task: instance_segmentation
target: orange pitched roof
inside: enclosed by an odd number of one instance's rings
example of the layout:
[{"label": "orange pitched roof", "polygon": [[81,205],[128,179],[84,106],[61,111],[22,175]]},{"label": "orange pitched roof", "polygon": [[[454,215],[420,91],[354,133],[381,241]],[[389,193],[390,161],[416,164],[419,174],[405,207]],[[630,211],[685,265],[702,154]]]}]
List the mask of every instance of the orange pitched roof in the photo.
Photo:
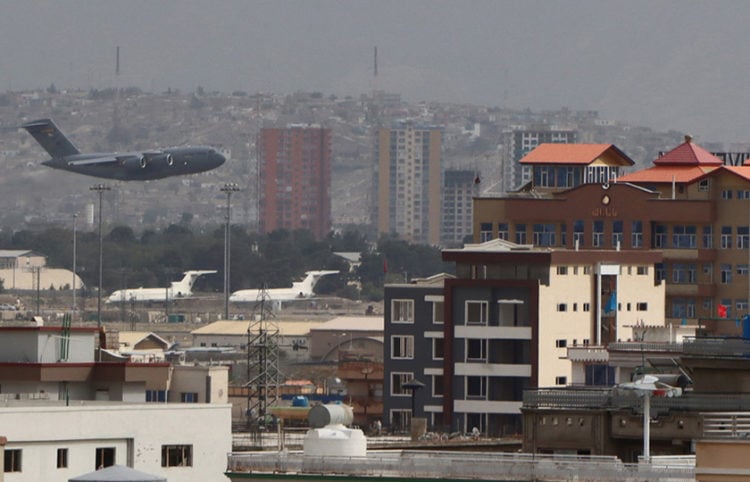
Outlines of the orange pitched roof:
[{"label": "orange pitched roof", "polygon": [[673,182],[680,183],[688,183],[696,180],[721,167],[722,166],[695,166],[685,165],[671,166],[668,165],[664,166],[657,166],[627,174],[617,178],[617,182],[645,183],[649,182],[654,183],[669,183]]},{"label": "orange pitched roof", "polygon": [[620,165],[633,165],[634,161],[631,159],[618,148],[612,144],[575,144],[543,143],[538,146],[521,159],[519,163],[526,164],[589,164],[599,158],[608,151],[611,150],[615,157],[620,159]]},{"label": "orange pitched roof", "polygon": [[703,148],[696,144],[692,143],[691,138],[686,136],[686,141],[652,162],[656,165],[699,165],[704,166],[723,165],[723,161],[712,154]]},{"label": "orange pitched roof", "polygon": [[725,166],[723,167],[736,175],[738,175],[746,180],[750,180],[750,166],[745,165],[741,166]]}]

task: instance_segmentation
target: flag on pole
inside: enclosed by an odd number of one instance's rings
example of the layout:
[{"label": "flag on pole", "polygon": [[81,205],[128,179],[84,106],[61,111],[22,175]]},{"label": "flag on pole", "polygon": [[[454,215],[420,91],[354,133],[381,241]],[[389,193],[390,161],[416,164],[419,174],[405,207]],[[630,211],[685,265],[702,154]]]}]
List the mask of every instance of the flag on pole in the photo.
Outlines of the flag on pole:
[{"label": "flag on pole", "polygon": [[604,311],[605,313],[609,313],[617,310],[617,304],[616,291],[613,291],[605,307]]}]

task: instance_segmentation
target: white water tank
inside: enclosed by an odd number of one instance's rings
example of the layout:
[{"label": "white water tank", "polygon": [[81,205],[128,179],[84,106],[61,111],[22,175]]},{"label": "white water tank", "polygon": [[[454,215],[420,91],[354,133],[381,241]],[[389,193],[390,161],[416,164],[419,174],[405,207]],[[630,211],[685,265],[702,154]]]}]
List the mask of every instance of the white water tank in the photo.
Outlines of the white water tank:
[{"label": "white water tank", "polygon": [[304,455],[312,457],[332,456],[365,457],[367,450],[367,441],[363,432],[359,429],[348,428],[344,425],[353,422],[353,412],[351,407],[344,405],[330,404],[328,405],[318,405],[311,408],[308,417],[311,428],[307,433],[304,440]]}]

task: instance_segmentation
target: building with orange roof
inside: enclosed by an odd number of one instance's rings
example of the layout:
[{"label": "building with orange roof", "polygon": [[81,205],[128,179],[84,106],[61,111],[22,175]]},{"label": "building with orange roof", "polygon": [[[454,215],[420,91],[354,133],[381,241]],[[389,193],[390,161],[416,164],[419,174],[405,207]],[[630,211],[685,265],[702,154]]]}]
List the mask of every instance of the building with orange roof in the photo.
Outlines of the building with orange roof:
[{"label": "building with orange roof", "polygon": [[750,250],[750,166],[726,166],[723,161],[686,137],[685,142],[656,159],[652,167],[627,174],[622,171],[633,164],[631,159],[613,145],[541,145],[520,161],[530,170],[529,181],[520,191],[501,197],[474,198],[473,238],[480,242],[498,238],[557,249],[636,250],[663,250],[664,260],[655,266],[654,281],[666,280],[665,320],[673,325],[698,324],[700,319],[716,318],[719,306],[725,307],[729,318],[740,318],[748,313]]}]

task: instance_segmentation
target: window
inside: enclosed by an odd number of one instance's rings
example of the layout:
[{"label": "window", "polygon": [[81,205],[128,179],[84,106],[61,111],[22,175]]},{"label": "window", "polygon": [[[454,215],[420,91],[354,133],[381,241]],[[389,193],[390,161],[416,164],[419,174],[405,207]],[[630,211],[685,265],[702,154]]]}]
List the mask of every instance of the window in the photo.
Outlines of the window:
[{"label": "window", "polygon": [[22,449],[6,449],[4,452],[4,472],[22,472]]},{"label": "window", "polygon": [[636,310],[639,311],[647,311],[648,309],[648,304],[645,302],[638,302],[636,305]]},{"label": "window", "polygon": [[533,224],[533,244],[539,246],[555,246],[555,224]]},{"label": "window", "polygon": [[612,244],[612,246],[616,247],[618,246],[622,246],[623,228],[623,221],[613,221]]},{"label": "window", "polygon": [[722,199],[725,200],[731,200],[732,198],[732,190],[722,190]]},{"label": "window", "polygon": [[444,357],[444,338],[432,338],[432,358],[435,360],[442,360]]},{"label": "window", "polygon": [[696,264],[691,264],[675,263],[673,266],[673,283],[680,284],[696,284]]},{"label": "window", "polygon": [[488,301],[466,301],[466,324],[477,324],[486,325],[488,320]]},{"label": "window", "polygon": [[667,228],[666,226],[661,224],[657,224],[654,229],[654,248],[666,248]]},{"label": "window", "polygon": [[56,468],[68,468],[68,448],[58,448],[57,451]]},{"label": "window", "polygon": [[414,323],[414,304],[413,300],[393,299],[391,302],[391,322],[396,323]]},{"label": "window", "polygon": [[567,230],[566,223],[565,225],[564,223],[560,225],[560,238],[561,238],[560,242],[560,246],[567,246]]},{"label": "window", "polygon": [[643,236],[642,221],[632,221],[631,226],[631,244],[633,248],[639,248],[643,246]]},{"label": "window", "polygon": [[466,339],[466,357],[467,361],[477,360],[482,361],[486,361],[487,349],[487,339]]},{"label": "window", "polygon": [[745,312],[747,311],[748,307],[748,301],[747,297],[742,299],[736,299],[736,306],[735,304],[738,313]]},{"label": "window", "polygon": [[709,179],[704,179],[698,182],[698,191],[701,192],[708,192],[709,190]]},{"label": "window", "polygon": [[444,301],[432,302],[432,319],[434,324],[444,324]]},{"label": "window", "polygon": [[582,308],[584,312],[589,312],[590,310],[590,303],[586,303],[588,302],[584,303],[583,304]]},{"label": "window", "polygon": [[487,381],[486,377],[474,376],[466,376],[466,394],[467,398],[486,398],[486,385]]},{"label": "window", "polygon": [[392,429],[396,432],[405,432],[410,429],[411,421],[411,409],[392,409],[390,412],[390,424]]},{"label": "window", "polygon": [[567,310],[567,304],[565,303],[561,303],[557,304],[557,311],[560,312],[566,312]]},{"label": "window", "polygon": [[691,318],[695,317],[695,303],[694,299],[690,298],[684,298],[676,297],[672,299],[672,311],[671,316],[674,318]]},{"label": "window", "polygon": [[146,390],[146,402],[159,402],[166,403],[166,390]]},{"label": "window", "polygon": [[702,230],[703,234],[703,249],[713,249],[712,226],[704,226]]},{"label": "window", "polygon": [[747,226],[737,226],[737,249],[747,249],[750,245],[750,228]]},{"label": "window", "polygon": [[566,348],[567,346],[567,340],[565,339],[560,339],[556,340],[556,347],[559,348]]},{"label": "window", "polygon": [[736,268],[736,271],[737,275],[746,276],[748,273],[748,264],[738,264]]},{"label": "window", "polygon": [[584,222],[581,220],[576,220],[573,224],[573,237],[574,247],[582,248],[584,245]]},{"label": "window", "polygon": [[183,403],[198,403],[198,393],[194,392],[181,392],[180,397],[180,401]]},{"label": "window", "polygon": [[567,275],[568,273],[568,267],[566,266],[557,266],[556,270],[558,275]]},{"label": "window", "polygon": [[192,445],[163,445],[161,451],[161,467],[190,467],[193,465],[192,456]]},{"label": "window", "polygon": [[414,340],[412,335],[393,335],[391,338],[391,359],[413,359],[414,355]]},{"label": "window", "polygon": [[677,225],[673,227],[673,248],[690,249],[695,249],[697,246],[697,228],[694,226],[687,226]]},{"label": "window", "polygon": [[592,247],[602,247],[603,242],[604,228],[604,221],[594,221],[592,226],[593,230],[592,235]]},{"label": "window", "polygon": [[567,383],[567,377],[565,376],[557,376],[555,380],[555,384],[558,385],[566,385]]},{"label": "window", "polygon": [[637,266],[637,275],[648,275],[648,266]]},{"label": "window", "polygon": [[730,284],[732,281],[732,264],[721,264],[720,268],[721,284]]},{"label": "window", "polygon": [[391,372],[391,395],[396,396],[407,396],[411,394],[409,390],[402,388],[404,384],[410,381],[414,378],[413,373],[409,372]]},{"label": "window", "polygon": [[732,230],[730,226],[721,226],[721,249],[730,249],[732,246]]},{"label": "window", "polygon": [[493,226],[492,223],[480,223],[480,242],[484,242],[492,240],[492,230]]},{"label": "window", "polygon": [[509,239],[509,227],[508,223],[498,223],[498,239],[507,240]]},{"label": "window", "polygon": [[516,234],[515,232],[516,241],[515,239],[516,244],[526,244],[527,240],[526,239],[526,224],[516,224]]},{"label": "window", "polygon": [[657,263],[655,266],[655,279],[658,281],[666,280],[666,269],[664,264],[662,263]]},{"label": "window", "polygon": [[444,379],[443,375],[432,375],[432,397],[443,397],[443,387]]},{"label": "window", "polygon": [[95,457],[95,470],[111,466],[115,464],[115,447],[103,447],[101,448],[96,448]]}]

